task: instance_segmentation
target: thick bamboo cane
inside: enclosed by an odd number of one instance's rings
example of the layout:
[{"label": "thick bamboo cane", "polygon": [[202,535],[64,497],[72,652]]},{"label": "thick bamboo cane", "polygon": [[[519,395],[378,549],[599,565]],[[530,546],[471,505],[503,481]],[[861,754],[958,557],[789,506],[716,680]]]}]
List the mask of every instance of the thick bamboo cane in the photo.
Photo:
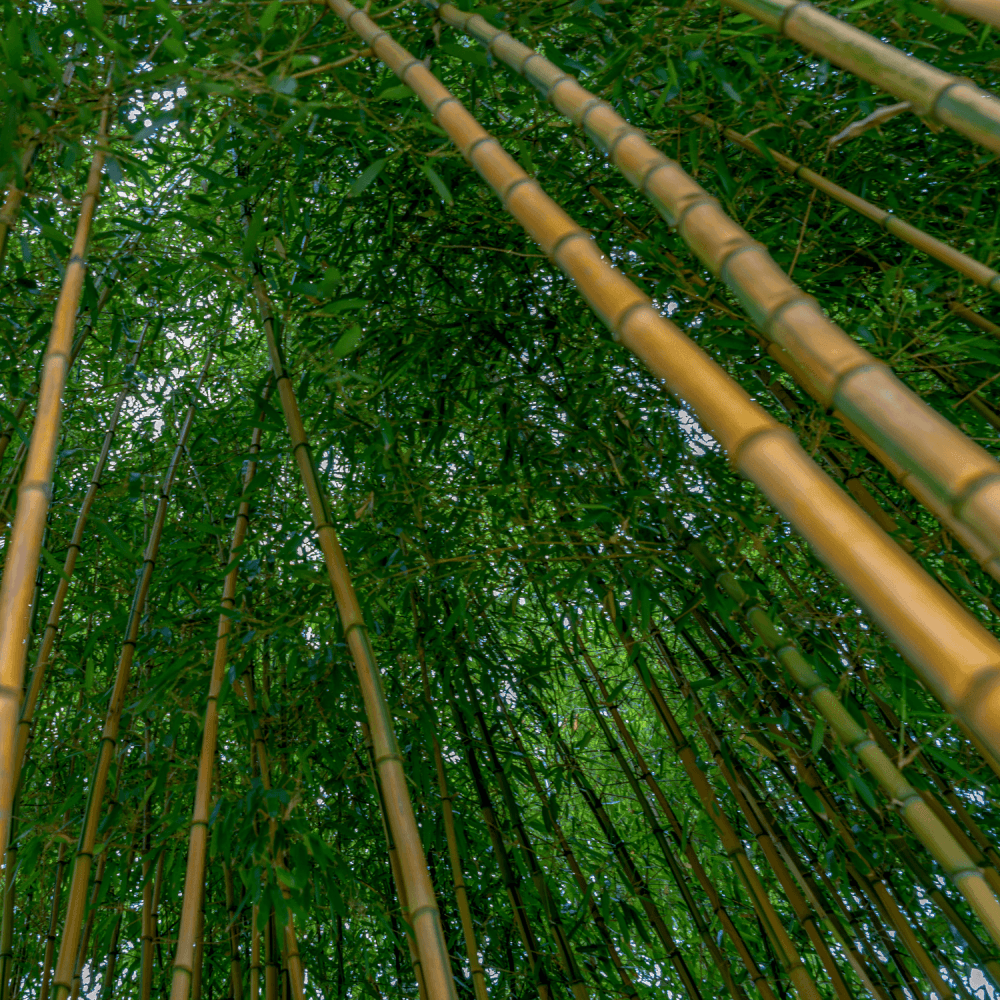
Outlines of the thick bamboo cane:
[{"label": "thick bamboo cane", "polygon": [[[972,81],[951,75],[917,59],[849,24],[821,11],[810,3],[797,0],[722,0],[726,5],[751,16],[813,52],[910,104],[915,114],[947,126],[995,152],[1000,152],[1000,99],[975,85]],[[995,0],[972,0],[966,9],[984,12],[998,9]]]},{"label": "thick bamboo cane", "polygon": [[[445,829],[454,891],[462,925],[467,959],[476,1000],[489,1000],[485,974],[480,958],[472,915],[465,883],[454,820],[454,812],[440,743],[435,735],[432,740],[440,796],[442,805],[442,817]],[[415,592],[410,590],[410,599],[424,694],[425,709],[433,720],[435,715],[431,694],[429,673],[426,660],[423,636]],[[432,731],[437,732],[436,720]]]},{"label": "thick bamboo cane", "polygon": [[470,676],[466,675],[466,687],[468,700],[479,729],[489,764],[499,787],[507,810],[507,815],[542,907],[543,913],[550,929],[562,967],[567,976],[575,1000],[589,1000],[590,994],[577,962],[561,919],[558,902],[554,897],[542,870],[526,827],[521,816],[521,812],[493,741],[492,734]]},{"label": "thick bamboo cane", "polygon": [[277,341],[273,313],[263,280],[255,274],[253,283],[267,340],[269,354],[291,440],[293,453],[308,497],[317,536],[341,618],[346,641],[355,664],[374,745],[376,765],[385,797],[390,828],[400,856],[400,867],[428,992],[432,1000],[457,1000],[447,947],[408,789],[392,721],[381,684],[381,677],[346,562],[317,476],[290,379],[286,372]]},{"label": "thick bamboo cane", "polygon": [[[35,711],[57,635],[59,623],[79,554],[82,550],[83,538],[90,511],[99,489],[124,403],[136,386],[130,375],[115,401],[104,440],[80,509],[64,562],[62,571],[39,647],[31,677],[21,708],[16,738],[15,761],[15,781],[19,781]],[[126,372],[134,373],[140,357],[148,327],[147,323],[140,334]]]},{"label": "thick bamboo cane", "polygon": [[58,439],[64,389],[78,305],[86,272],[85,258],[92,220],[97,206],[105,157],[111,98],[106,93],[96,145],[81,206],[74,241],[57,305],[43,365],[35,426],[27,456],[12,533],[5,548],[5,564],[0,590],[0,845],[7,845],[16,780],[15,742],[22,690],[33,588],[50,499],[52,471]]},{"label": "thick bamboo cane", "polygon": [[[389,859],[391,878],[397,894],[404,923],[404,932],[415,980],[418,986],[418,1000],[427,1000],[426,987],[415,942],[409,929],[410,915],[399,867],[398,854],[387,824],[384,796],[379,785],[375,765],[370,732],[366,724],[362,724],[362,733],[368,765],[367,771],[375,792]],[[359,758],[358,762],[363,774],[367,770]],[[397,927],[393,914],[393,928]]]},{"label": "thick bamboo cane", "polygon": [[228,571],[224,580],[220,611],[206,703],[202,740],[190,828],[183,898],[172,977],[170,1000],[187,1000],[192,990],[193,968],[198,915],[202,910],[205,891],[205,871],[211,804],[211,784],[218,742],[219,704],[228,656],[228,641],[231,634],[240,559],[240,550],[246,538],[250,515],[250,497],[245,493],[255,474],[263,430],[257,425],[252,434],[248,459],[243,476],[243,495],[237,511],[228,558]]},{"label": "thick bamboo cane", "polygon": [[543,57],[475,14],[465,14],[445,2],[436,9],[441,18],[485,44],[491,53],[533,83],[561,114],[583,129],[608,154],[612,163],[645,195],[711,272],[724,280],[767,341],[769,353],[823,406],[833,409],[853,436],[869,449],[922,503],[929,494],[928,508],[948,526],[957,521],[956,536],[982,564],[981,548],[1000,564],[1000,502],[1000,463],[936,412],[823,314],[817,302],[802,292],[772,260],[766,249],[724,213],[720,205],[673,161],[664,156],[612,109]]},{"label": "thick bamboo cane", "polygon": [[882,229],[992,292],[1000,294],[1000,273],[905,221],[892,212],[885,210],[853,193],[777,150],[760,147],[750,138],[729,127],[723,127],[702,112],[691,115],[693,120],[706,127],[713,129],[742,148],[763,159],[772,159],[780,168],[873,222]]},{"label": "thick bamboo cane", "polygon": [[[804,453],[789,431],[753,403],[746,394],[675,326],[652,308],[650,301],[604,258],[589,236],[564,213],[426,69],[346,0],[327,0],[329,5],[422,100],[465,156],[500,195],[506,207],[575,283],[618,340],[639,356],[690,408],[701,424],[713,433],[737,469],[758,485],[773,504],[810,543],[817,555],[850,589],[938,697],[953,710],[986,749],[994,766],[1000,753],[1000,644],[833,484]],[[979,489],[976,503],[966,505],[966,514],[984,507],[986,495]],[[897,396],[876,396],[871,406],[890,407]],[[970,488],[984,483],[972,474]]]},{"label": "thick bamboo cane", "polygon": [[934,0],[935,5],[941,10],[950,13],[955,13],[1000,28],[1000,0]]},{"label": "thick bamboo cane", "polygon": [[214,354],[210,350],[199,377],[178,438],[178,442],[163,479],[153,524],[136,588],[116,671],[115,680],[107,712],[94,774],[88,790],[82,829],[75,857],[68,903],[54,979],[54,1000],[65,1000],[71,989],[74,957],[79,943],[87,888],[109,770],[117,742],[121,716],[130,679],[140,625],[166,520],[171,489],[195,415],[198,398]]}]

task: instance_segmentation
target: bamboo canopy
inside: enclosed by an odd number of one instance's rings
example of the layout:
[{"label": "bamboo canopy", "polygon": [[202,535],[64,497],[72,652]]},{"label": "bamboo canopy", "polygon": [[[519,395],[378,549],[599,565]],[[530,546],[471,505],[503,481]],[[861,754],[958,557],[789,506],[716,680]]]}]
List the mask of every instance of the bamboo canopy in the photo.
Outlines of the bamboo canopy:
[{"label": "bamboo canopy", "polygon": [[90,0],[1,10],[0,245],[0,835],[0,1000],[350,1000],[403,996],[427,1000],[653,1000],[995,1000],[1000,986],[1000,530],[997,143],[1000,64],[995,0],[819,7],[749,0],[719,6],[633,1],[353,4],[348,0]]}]

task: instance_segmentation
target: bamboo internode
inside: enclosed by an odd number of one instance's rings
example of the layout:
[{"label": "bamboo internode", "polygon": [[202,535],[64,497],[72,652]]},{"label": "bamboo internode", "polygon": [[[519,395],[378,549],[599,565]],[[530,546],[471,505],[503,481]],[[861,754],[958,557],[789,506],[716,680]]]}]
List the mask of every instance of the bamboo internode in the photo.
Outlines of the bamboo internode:
[{"label": "bamboo internode", "polygon": [[342,549],[321,490],[292,386],[279,349],[275,321],[264,283],[258,274],[253,282],[276,385],[288,427],[292,449],[309,502],[327,573],[337,602],[346,641],[355,664],[374,745],[375,764],[384,794],[389,827],[399,853],[402,879],[428,993],[435,1000],[456,997],[447,948],[402,765],[402,760],[382,687],[381,678]]},{"label": "bamboo internode", "polygon": [[530,81],[561,114],[586,131],[624,175],[678,231],[695,255],[728,285],[768,341],[770,354],[821,404],[834,410],[849,431],[943,521],[981,564],[996,576],[1000,571],[1000,507],[995,498],[1000,487],[1000,463],[941,416],[823,314],[818,302],[806,294],[777,266],[764,247],[724,213],[720,205],[675,162],[658,151],[606,103],[596,98],[551,62],[474,13],[464,13],[445,2],[436,8],[442,19],[482,42],[495,56]]},{"label": "bamboo internode", "polygon": [[[790,432],[761,409],[675,325],[655,311],[648,300],[601,253],[588,234],[547,198],[541,189],[425,67],[346,0],[329,0],[330,6],[421,99],[467,159],[536,242],[564,270],[617,339],[642,359],[676,396],[685,401],[726,452],[735,467],[755,483],[889,635],[941,701],[959,716],[990,753],[1000,756],[1000,643],[921,569],[839,490],[804,453]],[[868,401],[882,407],[899,402],[899,392]]]},{"label": "bamboo internode", "polygon": [[805,0],[724,0],[727,6],[747,14],[841,67],[911,104],[914,113],[948,126],[995,152],[1000,152],[1000,99],[978,87],[971,81],[948,74],[820,10]]},{"label": "bamboo internode", "polygon": [[7,845],[16,778],[16,736],[27,647],[31,603],[50,498],[52,472],[57,446],[63,394],[71,353],[76,315],[86,272],[86,253],[92,220],[97,207],[105,158],[110,106],[106,96],[95,149],[80,210],[72,250],[58,300],[42,371],[35,425],[19,490],[17,510],[7,551],[0,591],[0,794],[0,844]]}]

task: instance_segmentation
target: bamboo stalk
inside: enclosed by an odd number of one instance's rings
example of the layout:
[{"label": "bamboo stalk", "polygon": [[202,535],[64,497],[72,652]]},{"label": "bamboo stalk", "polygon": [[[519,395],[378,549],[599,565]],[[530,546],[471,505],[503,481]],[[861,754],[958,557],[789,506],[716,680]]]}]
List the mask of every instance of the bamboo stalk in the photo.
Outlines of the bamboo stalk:
[{"label": "bamboo stalk", "polygon": [[[346,0],[328,0],[329,7],[363,38],[400,79],[414,90],[465,156],[500,195],[507,208],[574,281],[616,338],[640,357],[692,411],[701,425],[711,431],[738,470],[758,485],[771,502],[810,543],[818,557],[839,577],[887,634],[936,696],[960,718],[986,751],[990,764],[1000,766],[1000,644],[818,470],[786,429],[754,404],[744,392],[676,327],[653,309],[649,300],[604,258],[589,236],[564,213],[426,69]],[[983,508],[986,498],[981,489],[965,513]],[[889,407],[888,397],[876,396],[879,408]],[[970,468],[970,489],[980,482]]]},{"label": "bamboo stalk", "polygon": [[[454,892],[462,926],[467,958],[476,1000],[489,1000],[485,974],[480,959],[476,936],[463,873],[454,820],[454,813],[440,743],[435,735],[432,742],[442,808],[442,817],[447,840]],[[410,598],[414,627],[417,637],[417,654],[421,669],[425,705],[425,709],[433,720],[435,714],[431,697],[429,675],[426,660],[423,637],[418,615],[416,596],[411,589]]]},{"label": "bamboo stalk", "polygon": [[[427,993],[416,943],[410,931],[410,915],[399,867],[398,853],[386,820],[386,810],[384,796],[378,782],[374,761],[370,732],[366,724],[362,723],[362,732],[368,764],[368,775],[373,785],[377,801],[388,853],[392,883],[395,887],[404,923],[404,934],[406,941],[420,1000],[427,1000]],[[365,773],[365,768],[363,764],[360,769]]]},{"label": "bamboo stalk", "polygon": [[519,878],[511,864],[498,821],[475,751],[473,743],[460,707],[451,696],[453,712],[457,731],[465,750],[470,778],[476,791],[480,810],[494,853],[496,866],[507,893],[513,920],[526,954],[530,971],[536,983],[540,1000],[550,1000],[551,988],[542,953],[537,943],[519,887]]},{"label": "bamboo stalk", "polygon": [[22,690],[32,594],[50,499],[52,471],[58,439],[64,389],[78,305],[86,272],[85,257],[91,226],[99,198],[101,175],[105,159],[111,95],[105,95],[97,142],[81,204],[70,260],[67,264],[43,364],[35,426],[27,456],[12,533],[5,548],[5,564],[0,590],[0,845],[7,845],[16,780],[15,740]]},{"label": "bamboo stalk", "polygon": [[[951,75],[917,59],[849,24],[821,11],[809,3],[800,3],[795,0],[722,0],[726,5],[750,16],[830,61],[904,101],[909,101],[915,114],[949,127],[995,152],[1000,152],[1000,99],[976,86],[972,81]],[[986,12],[987,7],[996,10],[995,0],[978,3],[973,0],[966,9]]]},{"label": "bamboo stalk", "polygon": [[62,884],[68,862],[68,845],[62,841],[60,845],[53,891],[49,922],[43,958],[43,965],[41,981],[39,992],[39,1000],[48,1000],[53,958],[57,936]]},{"label": "bamboo stalk", "polygon": [[568,978],[575,1000],[589,1000],[590,994],[575,957],[559,913],[559,906],[545,878],[513,792],[492,739],[492,735],[471,679],[466,675],[467,698],[477,723],[490,766],[499,787],[506,806],[508,817],[538,896],[558,953],[561,965]]},{"label": "bamboo stalk", "polygon": [[977,20],[995,27],[1000,27],[1000,0],[934,0],[935,6],[939,9],[949,13],[954,13]]},{"label": "bamboo stalk", "polygon": [[703,113],[691,114],[692,119],[702,125],[713,129],[742,148],[763,159],[771,159],[782,169],[796,178],[803,181],[873,222],[882,229],[992,292],[1000,294],[1000,273],[904,221],[892,212],[885,210],[853,193],[781,152],[767,147],[767,152],[751,139],[729,127],[723,127]]},{"label": "bamboo stalk", "polygon": [[634,860],[628,847],[608,814],[600,795],[592,788],[575,754],[559,734],[557,726],[543,707],[533,697],[530,704],[538,716],[545,731],[553,741],[582,797],[596,820],[624,876],[626,883],[641,905],[658,938],[664,946],[671,964],[691,1000],[701,1000],[700,987],[670,932],[660,911],[653,900],[647,883]]},{"label": "bamboo stalk", "polygon": [[587,905],[588,909],[608,952],[609,957],[621,980],[624,994],[633,1000],[639,1000],[635,984],[615,944],[610,930],[594,898],[592,885],[585,876],[559,820],[554,793],[548,792],[543,788],[518,731],[502,698],[497,699],[511,734],[536,793],[544,816],[555,834],[562,854]]},{"label": "bamboo stalk", "polygon": [[110,764],[117,744],[120,721],[129,684],[140,625],[165,524],[170,496],[176,473],[196,412],[196,403],[213,357],[211,349],[201,371],[178,438],[178,442],[163,479],[153,525],[136,588],[117,665],[114,685],[106,714],[95,771],[88,790],[83,823],[74,862],[68,903],[54,979],[54,1000],[65,1000],[71,989],[73,962],[79,944],[84,905]]},{"label": "bamboo stalk", "polygon": [[230,995],[233,1000],[243,1000],[243,982],[239,943],[239,930],[236,924],[236,907],[232,871],[228,863],[223,863],[226,908],[228,917],[228,926],[230,945],[231,967],[231,976]]},{"label": "bamboo stalk", "polygon": [[[832,409],[847,429],[881,461],[904,470],[902,482],[924,503],[924,491],[937,501],[926,506],[948,526],[957,521],[956,537],[966,546],[970,533],[979,545],[973,552],[981,563],[979,548],[1000,561],[1000,508],[992,500],[1000,465],[982,448],[937,413],[827,317],[814,299],[806,295],[773,261],[765,248],[725,214],[719,204],[673,161],[664,156],[610,107],[549,61],[477,15],[460,12],[447,2],[435,7],[440,18],[482,42],[493,55],[527,78],[563,116],[585,130],[629,181],[644,194],[708,269],[727,283],[767,342],[769,352],[823,407]],[[980,268],[978,278],[993,281],[997,273]],[[759,0],[760,4],[792,3],[796,0]],[[922,491],[911,488],[909,477],[915,478]],[[758,0],[737,0],[749,7]],[[896,230],[907,228],[899,219]]]},{"label": "bamboo stalk", "polygon": [[693,543],[688,546],[697,560],[712,576],[714,583],[736,602],[751,628],[826,720],[845,747],[855,753],[912,831],[940,865],[980,919],[993,941],[1000,947],[1000,902],[991,890],[980,870],[945,825],[870,736],[853,718],[806,660],[794,642],[784,634],[764,608],[753,602],[733,574],[717,564],[700,543]]},{"label": "bamboo stalk", "polygon": [[[187,1000],[193,993],[192,983],[201,959],[200,949],[195,960],[197,930],[204,904],[206,864],[211,803],[211,784],[218,742],[219,705],[228,657],[228,642],[232,627],[241,550],[249,527],[250,499],[246,491],[257,471],[256,457],[261,450],[262,428],[258,425],[252,433],[248,460],[243,474],[243,493],[235,519],[223,589],[207,697],[192,816],[189,831],[187,861],[181,915],[172,975],[170,1000]],[[227,884],[227,896],[232,888]],[[269,386],[263,399],[269,395]]]},{"label": "bamboo stalk", "polygon": [[437,1000],[457,1000],[449,956],[419,834],[391,718],[382,688],[380,674],[346,563],[316,472],[292,387],[276,339],[275,322],[265,286],[258,274],[253,283],[267,340],[269,354],[291,440],[292,449],[309,500],[314,525],[339,610],[345,638],[355,664],[373,740],[376,765],[386,800],[390,828],[399,853],[401,871],[429,996]]},{"label": "bamboo stalk", "polygon": [[120,898],[117,904],[117,915],[113,928],[109,945],[104,977],[101,991],[99,996],[101,1000],[109,1000],[114,992],[114,984],[119,953],[119,939],[125,911],[124,899],[127,891],[128,880],[135,854],[135,843],[134,839],[129,848],[126,862],[123,869]]}]

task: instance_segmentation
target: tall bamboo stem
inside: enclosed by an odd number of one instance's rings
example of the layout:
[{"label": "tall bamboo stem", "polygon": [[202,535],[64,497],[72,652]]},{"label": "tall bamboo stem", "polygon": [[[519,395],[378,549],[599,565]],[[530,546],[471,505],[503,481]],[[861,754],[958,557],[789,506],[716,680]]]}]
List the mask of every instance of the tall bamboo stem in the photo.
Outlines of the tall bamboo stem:
[{"label": "tall bamboo stem", "polygon": [[429,995],[436,1000],[457,1000],[447,948],[419,834],[391,718],[382,688],[380,673],[346,563],[316,472],[293,390],[278,345],[273,314],[263,280],[256,274],[253,283],[267,340],[269,354],[291,440],[293,453],[307,494],[318,539],[339,610],[345,638],[355,664],[374,745],[375,759],[387,806],[390,828],[399,853],[401,870]]},{"label": "tall bamboo stem", "polygon": [[[810,543],[818,557],[839,577],[888,635],[939,699],[960,717],[996,769],[1000,772],[1000,643],[936,583],[828,479],[805,454],[789,431],[753,403],[736,384],[677,328],[653,309],[650,301],[611,265],[587,233],[573,222],[425,68],[347,0],[328,0],[328,4],[421,99],[465,156],[499,194],[506,207],[575,283],[617,338],[643,360],[712,432],[737,469],[758,485],[773,504]],[[861,394],[857,405],[886,410],[885,396]],[[928,438],[924,424],[911,424],[908,431]],[[935,448],[935,464],[945,452]],[[992,479],[972,479],[982,487]],[[982,505],[973,503],[966,510],[979,510]]]},{"label": "tall bamboo stem", "polygon": [[101,175],[105,160],[111,96],[106,93],[95,150],[82,200],[71,255],[63,280],[43,364],[36,421],[27,456],[12,533],[5,549],[5,564],[0,590],[0,844],[6,847],[17,778],[15,737],[21,700],[32,594],[50,498],[52,472],[58,439],[64,389],[78,305],[86,272],[86,252],[91,226],[99,198]]}]

